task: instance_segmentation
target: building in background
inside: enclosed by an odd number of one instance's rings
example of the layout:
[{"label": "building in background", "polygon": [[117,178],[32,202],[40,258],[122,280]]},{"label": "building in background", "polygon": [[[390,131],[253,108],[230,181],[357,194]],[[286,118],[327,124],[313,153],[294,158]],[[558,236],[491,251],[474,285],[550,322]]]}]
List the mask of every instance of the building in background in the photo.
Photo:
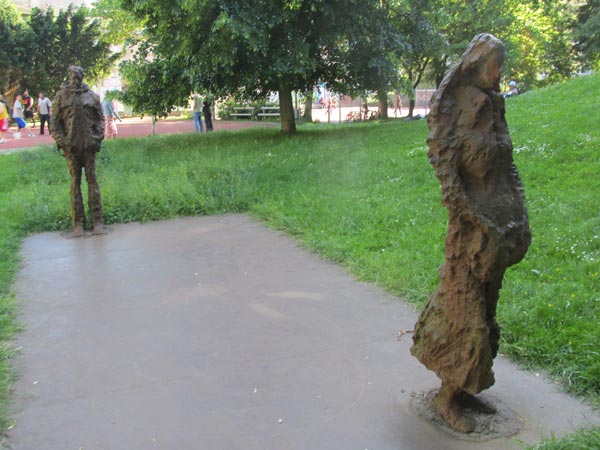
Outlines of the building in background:
[{"label": "building in background", "polygon": [[78,6],[84,5],[87,6],[91,6],[93,0],[13,0],[12,2],[24,15],[28,15],[33,8],[37,8],[44,9],[51,7],[56,10],[65,9],[71,4]]}]

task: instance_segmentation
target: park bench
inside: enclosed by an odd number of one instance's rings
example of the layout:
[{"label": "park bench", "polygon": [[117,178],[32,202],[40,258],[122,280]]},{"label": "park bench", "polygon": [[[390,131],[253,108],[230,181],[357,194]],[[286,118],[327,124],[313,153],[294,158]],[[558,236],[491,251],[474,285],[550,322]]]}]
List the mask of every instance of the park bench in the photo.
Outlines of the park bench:
[{"label": "park bench", "polygon": [[262,107],[261,108],[261,112],[257,114],[257,117],[279,117],[280,115],[280,108],[277,106],[264,106]]},{"label": "park bench", "polygon": [[235,107],[233,108],[235,112],[230,114],[233,118],[244,117],[249,119],[253,119],[252,118],[254,114],[254,107]]}]

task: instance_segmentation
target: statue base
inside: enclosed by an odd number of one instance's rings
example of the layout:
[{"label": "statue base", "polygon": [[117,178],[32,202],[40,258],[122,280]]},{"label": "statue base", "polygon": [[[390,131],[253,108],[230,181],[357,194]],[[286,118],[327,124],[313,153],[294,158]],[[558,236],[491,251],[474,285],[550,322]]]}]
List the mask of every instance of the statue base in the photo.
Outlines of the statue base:
[{"label": "statue base", "polygon": [[[465,405],[463,409],[464,415],[474,426],[473,432],[462,433],[451,428],[441,416],[432,402],[439,389],[436,389],[426,393],[418,392],[412,394],[411,407],[414,413],[450,435],[459,439],[471,441],[485,441],[494,439],[511,437],[519,433],[524,422],[517,414],[498,398],[489,394],[480,394],[475,397],[488,408],[483,408],[473,405]],[[497,411],[492,414],[492,410]]]}]

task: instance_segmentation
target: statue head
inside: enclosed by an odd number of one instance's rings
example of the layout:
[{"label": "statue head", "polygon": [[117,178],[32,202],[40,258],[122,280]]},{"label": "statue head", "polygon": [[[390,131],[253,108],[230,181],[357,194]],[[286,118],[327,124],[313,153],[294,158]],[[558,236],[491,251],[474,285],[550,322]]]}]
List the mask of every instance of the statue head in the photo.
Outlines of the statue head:
[{"label": "statue head", "polygon": [[500,70],[505,58],[505,50],[502,41],[490,34],[478,34],[471,42],[462,57],[461,68],[462,75],[470,78],[473,83],[482,89],[499,91]]},{"label": "statue head", "polygon": [[71,86],[73,86],[80,87],[82,83],[83,79],[83,68],[79,66],[70,66],[68,70],[69,70],[69,82]]}]

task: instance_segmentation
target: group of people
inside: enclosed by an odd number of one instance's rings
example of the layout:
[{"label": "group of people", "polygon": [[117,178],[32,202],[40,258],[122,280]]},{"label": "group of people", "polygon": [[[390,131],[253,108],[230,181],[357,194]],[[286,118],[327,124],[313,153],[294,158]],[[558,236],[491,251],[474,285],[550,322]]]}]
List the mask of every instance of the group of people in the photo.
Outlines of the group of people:
[{"label": "group of people", "polygon": [[[35,126],[34,111],[34,101],[26,88],[21,95],[17,93],[12,109],[8,105],[7,101],[0,94],[0,144],[7,143],[3,133],[8,131],[10,127],[11,117],[17,127],[17,131],[13,133],[13,139],[20,139],[25,131],[29,137],[36,137],[32,130]],[[39,135],[45,135],[47,125],[48,134],[50,134],[50,126],[52,101],[46,96],[44,92],[40,92],[38,96],[38,101],[35,107],[39,117],[40,124]],[[112,101],[106,97],[102,103],[102,108],[105,119],[105,133],[107,138],[115,138],[117,134],[116,120],[122,120],[113,106]],[[32,123],[30,126],[29,121],[30,119]]]},{"label": "group of people", "polygon": [[195,131],[198,133],[204,133],[204,124],[202,120],[202,115],[204,115],[204,119],[206,126],[206,132],[213,131],[211,104],[208,100],[202,101],[202,98],[198,94],[194,94],[193,97],[192,111]]},{"label": "group of people", "polygon": [[[7,142],[3,133],[9,130],[11,116],[17,126],[17,131],[12,135],[16,139],[21,138],[24,131],[31,137],[36,137],[28,123],[28,119],[32,120],[35,127],[34,114],[34,102],[26,88],[23,93],[16,95],[12,110],[9,107],[5,99],[0,94],[0,144]],[[45,134],[46,124],[48,127],[48,133],[50,128],[50,122],[52,102],[48,99],[42,91],[38,96],[38,100],[36,108],[40,119],[40,136]]]}]

